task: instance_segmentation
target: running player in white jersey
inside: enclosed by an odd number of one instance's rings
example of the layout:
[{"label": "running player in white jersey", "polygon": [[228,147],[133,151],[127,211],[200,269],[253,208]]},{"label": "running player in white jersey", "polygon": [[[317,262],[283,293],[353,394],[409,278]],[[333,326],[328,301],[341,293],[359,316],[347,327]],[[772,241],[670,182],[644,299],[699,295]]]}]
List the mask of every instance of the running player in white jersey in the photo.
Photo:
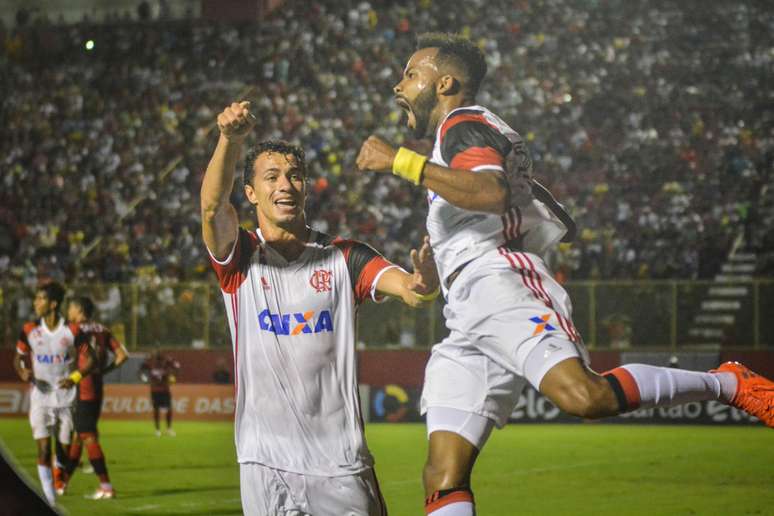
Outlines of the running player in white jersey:
[{"label": "running player in white jersey", "polygon": [[[51,467],[52,459],[50,436],[55,430],[58,445],[68,446],[73,428],[72,408],[76,394],[75,385],[88,374],[94,362],[94,355],[77,324],[68,325],[59,313],[65,292],[60,284],[53,282],[40,287],[36,292],[33,303],[35,312],[39,319],[25,324],[16,346],[17,352],[14,358],[14,367],[22,381],[32,383],[29,418],[38,452],[38,474],[47,500],[53,506],[55,502],[54,478]],[[57,449],[57,468],[62,472],[67,464],[67,449]],[[76,368],[76,358],[79,352],[84,356],[80,369]]]},{"label": "running player in white jersey", "polygon": [[433,349],[426,371],[421,407],[427,414],[429,451],[424,473],[427,515],[468,516],[475,511],[470,482],[473,465],[492,428],[506,423],[526,380],[565,412],[587,418],[606,417],[642,407],[663,406],[682,402],[717,399],[743,409],[774,427],[774,384],[737,363],[724,363],[717,372],[703,373],[635,364],[625,365],[601,375],[591,371],[581,339],[572,322],[570,299],[540,258],[544,250],[575,229],[569,217],[547,191],[531,178],[532,164],[521,137],[496,116],[474,100],[486,70],[484,55],[471,41],[456,35],[428,34],[420,37],[416,52],[409,59],[400,82],[394,88],[396,103],[408,113],[408,124],[417,137],[434,136],[435,145],[430,159],[406,148],[396,149],[373,135],[363,145],[356,162],[361,170],[389,172],[428,188],[429,211],[427,225],[447,303],[444,312],[451,334]]},{"label": "running player in white jersey", "polygon": [[364,437],[356,371],[355,326],[357,306],[369,299],[393,296],[412,306],[421,306],[439,293],[438,278],[428,243],[411,253],[414,271],[411,275],[383,258],[369,246],[356,241],[331,238],[308,227],[305,220],[306,168],[302,149],[283,142],[263,142],[246,154],[244,172],[244,193],[255,209],[260,230],[249,232],[239,227],[235,207],[229,202],[238,158],[244,141],[255,122],[247,102],[232,104],[217,117],[221,135],[203,180],[201,194],[203,235],[222,289],[232,338],[235,364],[236,404],[235,438],[240,471],[243,511],[248,515],[356,515],[371,516],[387,514]]}]

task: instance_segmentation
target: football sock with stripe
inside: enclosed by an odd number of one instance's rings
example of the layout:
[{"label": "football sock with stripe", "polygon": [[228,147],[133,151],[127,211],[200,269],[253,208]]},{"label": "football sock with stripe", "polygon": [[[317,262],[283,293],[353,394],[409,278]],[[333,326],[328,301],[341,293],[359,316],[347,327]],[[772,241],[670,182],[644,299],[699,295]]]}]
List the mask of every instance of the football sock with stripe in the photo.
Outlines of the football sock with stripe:
[{"label": "football sock with stripe", "polygon": [[695,401],[716,400],[727,402],[735,395],[737,381],[734,373],[708,373],[639,364],[627,364],[609,371],[603,375],[610,384],[618,399],[620,412],[626,412],[640,408],[647,408],[673,405]]},{"label": "football sock with stripe", "polygon": [[449,489],[436,491],[425,500],[425,511],[428,516],[475,516],[475,505],[472,491],[467,487],[460,487]]},{"label": "football sock with stripe", "polygon": [[41,482],[42,488],[47,501],[52,507],[55,503],[56,497],[53,482],[53,477],[51,467],[46,465],[38,464],[37,466],[39,478]]}]

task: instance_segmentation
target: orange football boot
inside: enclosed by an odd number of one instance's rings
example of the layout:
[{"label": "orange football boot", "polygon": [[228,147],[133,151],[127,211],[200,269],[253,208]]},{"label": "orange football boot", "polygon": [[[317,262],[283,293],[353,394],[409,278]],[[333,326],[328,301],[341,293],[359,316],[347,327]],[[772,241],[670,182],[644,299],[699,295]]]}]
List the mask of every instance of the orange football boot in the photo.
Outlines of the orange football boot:
[{"label": "orange football boot", "polygon": [[763,421],[768,426],[774,428],[774,382],[755,373],[745,366],[738,362],[726,362],[711,372],[730,372],[735,374],[738,382],[736,393],[730,403],[734,407],[741,409]]}]

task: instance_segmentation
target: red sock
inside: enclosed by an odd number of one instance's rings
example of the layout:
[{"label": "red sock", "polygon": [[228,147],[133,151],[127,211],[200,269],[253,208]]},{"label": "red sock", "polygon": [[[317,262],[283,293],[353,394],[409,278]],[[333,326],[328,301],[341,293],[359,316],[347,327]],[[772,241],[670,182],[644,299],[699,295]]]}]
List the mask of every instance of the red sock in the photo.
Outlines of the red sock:
[{"label": "red sock", "polygon": [[87,452],[91,463],[95,472],[98,476],[101,483],[110,483],[110,482],[103,453],[100,444],[95,440],[93,440],[87,444]]},{"label": "red sock", "polygon": [[69,456],[69,464],[67,470],[68,476],[72,476],[73,473],[78,466],[81,457],[82,451],[82,444],[80,440],[76,440],[70,445]]}]

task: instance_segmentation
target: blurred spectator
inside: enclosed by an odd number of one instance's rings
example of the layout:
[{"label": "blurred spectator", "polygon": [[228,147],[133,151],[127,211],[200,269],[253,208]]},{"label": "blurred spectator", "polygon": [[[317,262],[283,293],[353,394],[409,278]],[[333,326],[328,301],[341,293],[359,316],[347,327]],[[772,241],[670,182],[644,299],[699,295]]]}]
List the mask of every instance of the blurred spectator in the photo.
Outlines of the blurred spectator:
[{"label": "blurred spectator", "polygon": [[[774,64],[771,40],[774,11],[768,4],[663,0],[651,2],[548,0],[540,3],[472,0],[450,10],[442,1],[339,3],[335,1],[289,2],[261,24],[228,25],[204,22],[114,22],[108,25],[56,26],[37,18],[5,34],[0,79],[3,90],[0,148],[0,273],[4,279],[43,276],[72,281],[130,281],[139,269],[170,280],[209,277],[199,231],[197,191],[216,134],[210,132],[215,108],[249,90],[263,127],[255,139],[284,137],[307,148],[312,178],[308,217],[319,230],[374,242],[388,257],[409,256],[407,247],[424,233],[425,202],[421,192],[388,177],[356,175],[353,163],[360,142],[379,126],[384,137],[400,145],[406,136],[390,93],[412,48],[416,29],[466,32],[486,49],[490,69],[479,101],[503,117],[530,142],[538,176],[573,213],[581,230],[577,244],[552,254],[563,281],[584,278],[706,278],[716,273],[735,238],[746,230],[753,245],[770,245],[772,219],[757,215],[757,191],[770,180],[774,140],[770,94]],[[751,215],[763,226],[752,230]]]}]

